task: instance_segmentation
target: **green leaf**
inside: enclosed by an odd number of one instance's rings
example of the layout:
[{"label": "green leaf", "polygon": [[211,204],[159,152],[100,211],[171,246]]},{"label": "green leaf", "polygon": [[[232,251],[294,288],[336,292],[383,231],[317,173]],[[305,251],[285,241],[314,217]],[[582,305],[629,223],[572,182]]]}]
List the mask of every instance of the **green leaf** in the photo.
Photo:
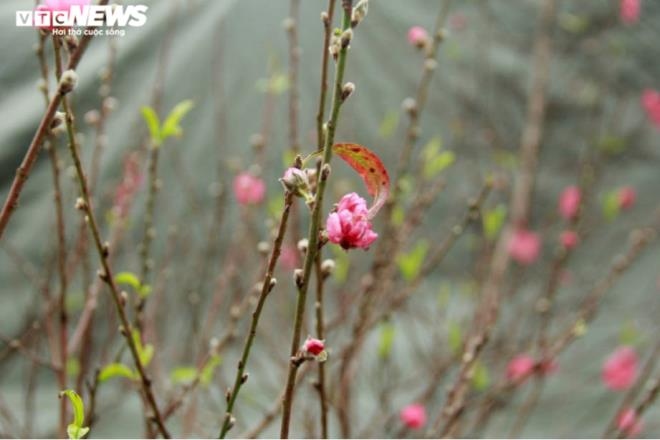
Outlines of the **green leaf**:
[{"label": "green leaf", "polygon": [[380,333],[380,337],[378,347],[378,355],[382,358],[386,358],[390,355],[394,341],[395,335],[395,327],[391,322],[386,322],[381,325]]},{"label": "green leaf", "polygon": [[67,432],[70,439],[78,440],[89,432],[89,428],[83,428],[84,418],[84,405],[81,397],[73,390],[69,389],[60,392],[60,398],[66,396],[70,401],[72,406],[74,419],[72,423],[68,425]]},{"label": "green leaf", "polygon": [[386,201],[389,195],[390,179],[387,170],[378,156],[370,150],[365,147],[358,144],[350,143],[342,143],[333,145],[333,152],[342,159],[360,175],[366,187],[368,192],[374,199],[368,214],[369,218],[373,218]]},{"label": "green leaf", "polygon": [[422,156],[424,160],[423,176],[427,179],[433,178],[450,166],[454,163],[456,158],[454,153],[451,151],[442,151],[442,142],[439,137],[435,137],[425,146],[422,152]]},{"label": "green leaf", "polygon": [[132,369],[125,365],[120,363],[112,363],[107,365],[100,371],[98,379],[101,383],[115,377],[124,377],[133,380],[137,379],[137,375]]},{"label": "green leaf", "polygon": [[619,137],[611,135],[604,135],[598,142],[598,148],[607,153],[613,155],[620,154],[626,150],[626,144],[625,140]]},{"label": "green leaf", "polygon": [[144,118],[148,128],[152,142],[157,146],[161,144],[161,134],[160,123],[159,118],[156,112],[153,108],[148,106],[144,106],[141,110],[143,117]]},{"label": "green leaf", "polygon": [[140,297],[142,298],[146,298],[147,297],[151,294],[152,290],[151,286],[149,285],[144,285],[140,287],[137,292]]},{"label": "green leaf", "polygon": [[449,347],[454,354],[457,354],[461,350],[463,342],[462,330],[459,324],[454,321],[450,321],[449,325],[448,334],[448,343]]},{"label": "green leaf", "polygon": [[504,223],[507,213],[506,205],[500,204],[494,208],[483,213],[482,220],[484,234],[487,239],[492,241],[497,237]]},{"label": "green leaf", "polygon": [[635,346],[639,344],[642,338],[640,333],[638,329],[631,320],[622,325],[619,334],[619,340],[621,345]]},{"label": "green leaf", "polygon": [[174,136],[178,137],[183,133],[180,124],[183,118],[194,106],[193,100],[185,100],[176,105],[170,112],[162,126],[160,134],[161,141],[164,141],[168,138]]},{"label": "green leaf", "polygon": [[171,374],[171,378],[172,382],[177,383],[191,383],[196,379],[198,372],[197,368],[189,366],[182,367],[178,367],[173,370]]},{"label": "green leaf", "polygon": [[204,366],[200,374],[200,383],[205,386],[210,385],[213,379],[216,368],[222,363],[222,359],[218,354],[212,356]]},{"label": "green leaf", "polygon": [[67,361],[66,368],[67,375],[70,377],[75,377],[79,374],[80,368],[80,363],[78,359],[74,357],[70,357]]},{"label": "green leaf", "polygon": [[399,119],[399,113],[396,111],[388,111],[385,115],[380,125],[379,130],[379,134],[381,138],[386,139],[390,138],[394,133],[398,125]]},{"label": "green leaf", "polygon": [[397,204],[394,208],[392,212],[392,215],[391,219],[392,223],[396,226],[402,226],[405,220],[405,211],[402,206],[401,206]]},{"label": "green leaf", "polygon": [[417,277],[420,271],[428,250],[428,242],[421,240],[407,253],[405,253],[398,256],[397,261],[398,266],[403,277],[407,281],[411,281]]},{"label": "green leaf", "polygon": [[143,346],[139,332],[136,328],[133,332],[133,338],[138,354],[142,366],[147,367],[151,361],[153,357],[154,353],[154,349],[153,345],[149,344]]},{"label": "green leaf", "polygon": [[132,287],[135,291],[139,291],[141,287],[141,283],[138,277],[134,273],[128,272],[119,272],[115,277],[115,283],[121,285],[127,285]]},{"label": "green leaf", "polygon": [[614,220],[618,215],[620,211],[618,194],[617,191],[609,191],[605,196],[602,203],[602,211],[605,218],[609,221]]},{"label": "green leaf", "polygon": [[488,371],[484,364],[479,361],[478,360],[474,367],[474,371],[472,379],[472,384],[473,388],[477,391],[483,391],[489,387],[490,383],[490,376]]}]

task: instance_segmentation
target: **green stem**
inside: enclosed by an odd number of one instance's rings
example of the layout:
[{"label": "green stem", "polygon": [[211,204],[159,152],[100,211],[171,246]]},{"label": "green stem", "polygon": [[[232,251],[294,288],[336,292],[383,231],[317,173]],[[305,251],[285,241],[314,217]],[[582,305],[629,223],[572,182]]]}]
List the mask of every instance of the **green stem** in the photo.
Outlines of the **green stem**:
[{"label": "green stem", "polygon": [[[319,245],[319,235],[324,194],[329,172],[329,166],[332,156],[332,147],[340,109],[343,102],[342,95],[343,80],[347,54],[348,45],[344,45],[340,50],[337,61],[332,106],[330,118],[327,124],[320,178],[314,202],[308,238],[308,248],[305,258],[302,278],[298,284],[298,290],[294,329],[290,351],[292,359],[289,365],[286,389],[283,404],[283,414],[280,434],[280,438],[288,438],[292,405],[296,376],[299,363],[293,361],[299,349],[307,293],[311,272]],[[350,29],[351,22],[352,0],[342,0],[343,12],[342,31]]]},{"label": "green stem", "polygon": [[255,309],[253,313],[249,332],[245,342],[240,360],[238,364],[236,375],[233,387],[228,391],[227,400],[227,408],[219,438],[223,439],[232,427],[233,423],[232,418],[233,418],[232,411],[241,387],[248,380],[245,371],[256,332],[259,320],[263,307],[268,296],[274,286],[272,282],[275,268],[280,255],[281,249],[286,231],[288,219],[293,202],[293,194],[288,192],[285,196],[285,205],[281,215],[278,231],[269,259],[268,267],[262,283],[260,295]]}]

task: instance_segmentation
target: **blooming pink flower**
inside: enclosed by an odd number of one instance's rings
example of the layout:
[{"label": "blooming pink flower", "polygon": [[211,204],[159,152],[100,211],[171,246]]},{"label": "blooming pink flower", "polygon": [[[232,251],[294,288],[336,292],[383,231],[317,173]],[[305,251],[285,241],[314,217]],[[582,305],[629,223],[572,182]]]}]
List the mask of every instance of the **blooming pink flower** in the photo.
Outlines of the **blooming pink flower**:
[{"label": "blooming pink flower", "polygon": [[633,409],[630,408],[625,410],[621,413],[617,419],[617,425],[618,429],[626,435],[626,437],[636,437],[640,434],[643,429],[643,424]]},{"label": "blooming pink flower", "polygon": [[654,125],[660,128],[660,92],[655,90],[647,89],[643,91],[641,99],[642,106],[646,112],[648,117]]},{"label": "blooming pink flower", "polygon": [[567,230],[562,232],[560,236],[560,240],[562,245],[565,249],[570,250],[576,247],[579,242],[578,234],[574,231],[570,230]]},{"label": "blooming pink flower", "polygon": [[328,217],[326,224],[326,228],[329,241],[340,245],[345,249],[358,248],[367,249],[375,241],[378,236],[372,229],[372,225],[368,220],[368,212],[366,201],[355,193],[350,193],[343,196],[337,206],[336,212],[332,212]]},{"label": "blooming pink flower", "polygon": [[559,198],[559,204],[558,204],[560,215],[567,220],[573,220],[577,215],[580,207],[581,199],[581,194],[580,189],[576,186],[572,185],[565,188],[562,192]]},{"label": "blooming pink flower", "polygon": [[317,356],[323,352],[325,348],[323,340],[316,339],[308,336],[306,340],[303,345],[303,350],[306,352],[315,356]]},{"label": "blooming pink flower", "polygon": [[629,209],[633,207],[636,201],[637,196],[636,192],[634,188],[630,186],[626,186],[621,188],[618,193],[618,201],[620,209]]},{"label": "blooming pink flower", "polygon": [[638,357],[634,349],[628,346],[622,346],[614,351],[606,360],[603,365],[602,372],[602,379],[606,387],[612,390],[624,390],[633,385],[637,377],[638,371]]},{"label": "blooming pink flower", "polygon": [[641,3],[640,0],[620,0],[620,17],[621,21],[625,24],[632,24],[636,23],[639,19],[641,7]]},{"label": "blooming pink flower", "polygon": [[508,251],[511,257],[520,264],[527,265],[534,263],[539,258],[541,247],[541,241],[538,234],[528,230],[522,229],[517,229],[512,235],[508,243]]},{"label": "blooming pink flower", "polygon": [[284,245],[281,250],[280,259],[282,266],[286,270],[293,270],[297,268],[299,264],[299,256],[298,251],[296,247],[292,245]]},{"label": "blooming pink flower", "polygon": [[400,413],[400,418],[404,425],[411,429],[419,429],[425,426],[427,419],[426,411],[424,406],[420,404],[410,404],[403,408]]},{"label": "blooming pink flower", "polygon": [[242,172],[236,176],[233,182],[233,189],[235,197],[239,204],[245,205],[262,203],[265,195],[266,189],[265,183],[259,178],[247,172]]},{"label": "blooming pink flower", "polygon": [[520,382],[526,379],[533,372],[535,365],[535,360],[531,356],[524,354],[520,354],[511,359],[507,365],[506,374],[507,379],[513,382]]},{"label": "blooming pink flower", "polygon": [[425,46],[429,39],[427,31],[423,27],[419,26],[414,26],[409,29],[407,36],[408,42],[412,45],[421,48]]}]

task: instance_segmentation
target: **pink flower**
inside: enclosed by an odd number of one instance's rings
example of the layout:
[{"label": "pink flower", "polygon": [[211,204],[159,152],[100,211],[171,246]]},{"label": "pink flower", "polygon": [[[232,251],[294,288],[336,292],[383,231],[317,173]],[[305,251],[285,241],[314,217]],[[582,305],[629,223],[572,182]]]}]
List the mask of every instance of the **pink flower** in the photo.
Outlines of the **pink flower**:
[{"label": "pink flower", "polygon": [[620,0],[620,17],[621,21],[625,24],[632,24],[636,23],[639,19],[641,6],[640,0]]},{"label": "pink flower", "polygon": [[286,270],[293,270],[297,268],[299,264],[299,256],[298,251],[296,247],[292,245],[286,245],[281,248],[280,260],[282,267]]},{"label": "pink flower", "polygon": [[350,193],[343,196],[337,205],[336,212],[332,212],[328,217],[326,224],[326,228],[329,241],[340,245],[346,250],[353,248],[357,248],[368,249],[378,236],[372,229],[372,225],[368,220],[368,212],[366,201],[355,193]]},{"label": "pink flower", "polygon": [[527,265],[534,263],[539,258],[541,247],[541,241],[539,235],[531,231],[523,229],[517,229],[512,235],[508,243],[508,251],[511,257],[520,264]]},{"label": "pink flower", "polygon": [[617,419],[617,426],[619,430],[627,437],[636,437],[640,434],[643,429],[643,423],[639,419],[639,418],[634,410],[629,408],[625,410],[621,413]]},{"label": "pink flower", "polygon": [[246,205],[262,203],[265,195],[266,189],[265,183],[259,178],[247,172],[242,172],[236,176],[233,182],[233,189],[235,197],[239,204]]},{"label": "pink flower", "polygon": [[506,374],[507,379],[513,382],[521,382],[531,375],[535,367],[535,361],[530,355],[522,354],[513,358],[507,365]]},{"label": "pink flower", "polygon": [[637,196],[636,192],[634,188],[630,186],[626,186],[621,188],[618,193],[618,198],[619,208],[625,210],[629,209],[633,207],[636,201]]},{"label": "pink flower", "polygon": [[614,351],[606,360],[603,365],[602,372],[602,379],[606,387],[612,390],[624,390],[633,385],[637,377],[638,369],[638,358],[634,349],[628,346],[622,346]]},{"label": "pink flower", "polygon": [[560,240],[562,245],[566,250],[570,250],[576,247],[579,242],[578,234],[574,231],[570,230],[567,230],[562,232],[560,236]]},{"label": "pink flower", "polygon": [[408,41],[410,44],[419,48],[423,48],[427,43],[429,39],[427,31],[423,27],[419,26],[414,26],[409,29],[407,36]]},{"label": "pink flower", "polygon": [[43,5],[47,9],[51,11],[68,11],[74,6],[86,6],[90,4],[91,0],[45,0]]},{"label": "pink flower", "polygon": [[573,185],[565,188],[562,192],[559,198],[559,211],[561,216],[566,220],[573,220],[578,214],[581,201],[581,193],[578,187]]},{"label": "pink flower", "polygon": [[420,404],[410,404],[403,408],[400,413],[400,418],[405,426],[411,429],[419,429],[425,426],[427,420],[426,411],[424,406]]},{"label": "pink flower", "polygon": [[317,356],[323,352],[325,348],[323,340],[316,339],[308,336],[306,340],[303,345],[303,350],[306,352],[315,356]]},{"label": "pink flower", "polygon": [[648,117],[654,125],[660,128],[660,92],[651,89],[647,89],[643,91],[641,99],[642,106],[646,112]]}]

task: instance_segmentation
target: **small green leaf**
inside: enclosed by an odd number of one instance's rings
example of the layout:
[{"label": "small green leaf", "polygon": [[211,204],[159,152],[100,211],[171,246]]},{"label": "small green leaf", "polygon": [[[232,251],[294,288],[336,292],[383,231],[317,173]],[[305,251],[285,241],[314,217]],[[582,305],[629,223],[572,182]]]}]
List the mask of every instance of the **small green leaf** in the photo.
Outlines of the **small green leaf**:
[{"label": "small green leaf", "polygon": [[381,138],[386,139],[390,138],[394,133],[398,125],[399,119],[399,113],[396,111],[388,111],[385,115],[380,125],[379,130],[379,134]]},{"label": "small green leaf", "polygon": [[173,370],[171,374],[171,378],[172,382],[177,383],[191,383],[196,379],[198,372],[197,368],[188,366],[178,367]]},{"label": "small green leaf", "polygon": [[161,141],[161,136],[160,121],[158,116],[156,112],[153,108],[148,106],[144,106],[141,110],[144,119],[147,125],[152,141],[156,146],[160,145]]},{"label": "small green leaf", "polygon": [[67,432],[70,439],[75,440],[80,439],[89,432],[89,428],[83,427],[84,421],[84,405],[82,399],[74,390],[68,389],[60,392],[60,398],[66,396],[70,400],[73,411],[74,420],[67,428]]},{"label": "small green leaf", "polygon": [[454,163],[456,158],[454,153],[451,151],[442,151],[442,142],[439,137],[435,137],[425,146],[422,152],[422,156],[424,160],[424,165],[423,172],[424,178],[429,179],[436,176]]},{"label": "small green leaf", "polygon": [[152,359],[154,354],[154,349],[153,345],[149,344],[143,346],[139,332],[136,328],[133,332],[133,338],[138,354],[140,362],[144,367],[148,366]]},{"label": "small green leaf", "polygon": [[204,366],[200,374],[200,381],[202,385],[206,386],[210,385],[213,379],[216,368],[221,364],[222,360],[219,355],[213,355],[207,362]]},{"label": "small green leaf", "polygon": [[482,220],[484,234],[487,239],[491,241],[497,237],[504,223],[507,213],[506,205],[500,204],[494,208],[483,213]]},{"label": "small green leaf", "polygon": [[390,355],[394,341],[395,335],[395,327],[391,322],[386,322],[381,325],[380,333],[380,337],[378,347],[378,355],[382,358],[386,358]]},{"label": "small green leaf", "polygon": [[161,141],[164,141],[168,138],[174,136],[179,137],[183,133],[180,124],[183,118],[194,106],[193,100],[185,100],[176,105],[170,112],[163,124],[160,134]]},{"label": "small green leaf", "polygon": [[602,203],[602,209],[604,217],[609,221],[614,220],[618,215],[620,211],[619,200],[617,191],[609,191],[605,196]]},{"label": "small green leaf", "polygon": [[72,357],[67,359],[66,370],[68,376],[71,377],[75,377],[79,374],[80,368],[80,363],[78,359],[74,357]]},{"label": "small green leaf", "polygon": [[119,272],[115,277],[115,283],[121,285],[127,285],[131,287],[136,291],[139,291],[141,287],[141,283],[138,277],[134,274],[130,272]]},{"label": "small green leaf", "polygon": [[559,24],[562,28],[568,32],[576,34],[584,32],[588,28],[589,22],[587,18],[566,12],[559,15]]},{"label": "small green leaf", "polygon": [[420,271],[428,250],[428,243],[424,240],[420,240],[409,252],[398,256],[397,263],[403,277],[406,281],[411,281],[417,277]]},{"label": "small green leaf", "polygon": [[137,375],[132,369],[125,365],[120,363],[112,363],[107,365],[100,371],[98,379],[101,383],[115,377],[124,377],[133,380],[137,379]]},{"label": "small green leaf", "polygon": [[472,379],[472,384],[473,388],[477,391],[483,391],[489,387],[490,383],[490,376],[488,371],[484,364],[479,361],[478,360],[474,367],[474,371]]},{"label": "small green leaf", "polygon": [[463,340],[462,331],[460,325],[456,322],[450,321],[449,325],[448,334],[448,343],[449,347],[454,354],[458,354],[462,347],[462,338]]},{"label": "small green leaf", "polygon": [[138,295],[142,298],[146,298],[147,297],[151,294],[152,290],[151,286],[149,285],[142,285],[137,291]]},{"label": "small green leaf", "polygon": [[619,335],[620,344],[623,345],[634,346],[639,344],[642,338],[640,333],[638,329],[633,322],[629,321],[622,325]]}]

